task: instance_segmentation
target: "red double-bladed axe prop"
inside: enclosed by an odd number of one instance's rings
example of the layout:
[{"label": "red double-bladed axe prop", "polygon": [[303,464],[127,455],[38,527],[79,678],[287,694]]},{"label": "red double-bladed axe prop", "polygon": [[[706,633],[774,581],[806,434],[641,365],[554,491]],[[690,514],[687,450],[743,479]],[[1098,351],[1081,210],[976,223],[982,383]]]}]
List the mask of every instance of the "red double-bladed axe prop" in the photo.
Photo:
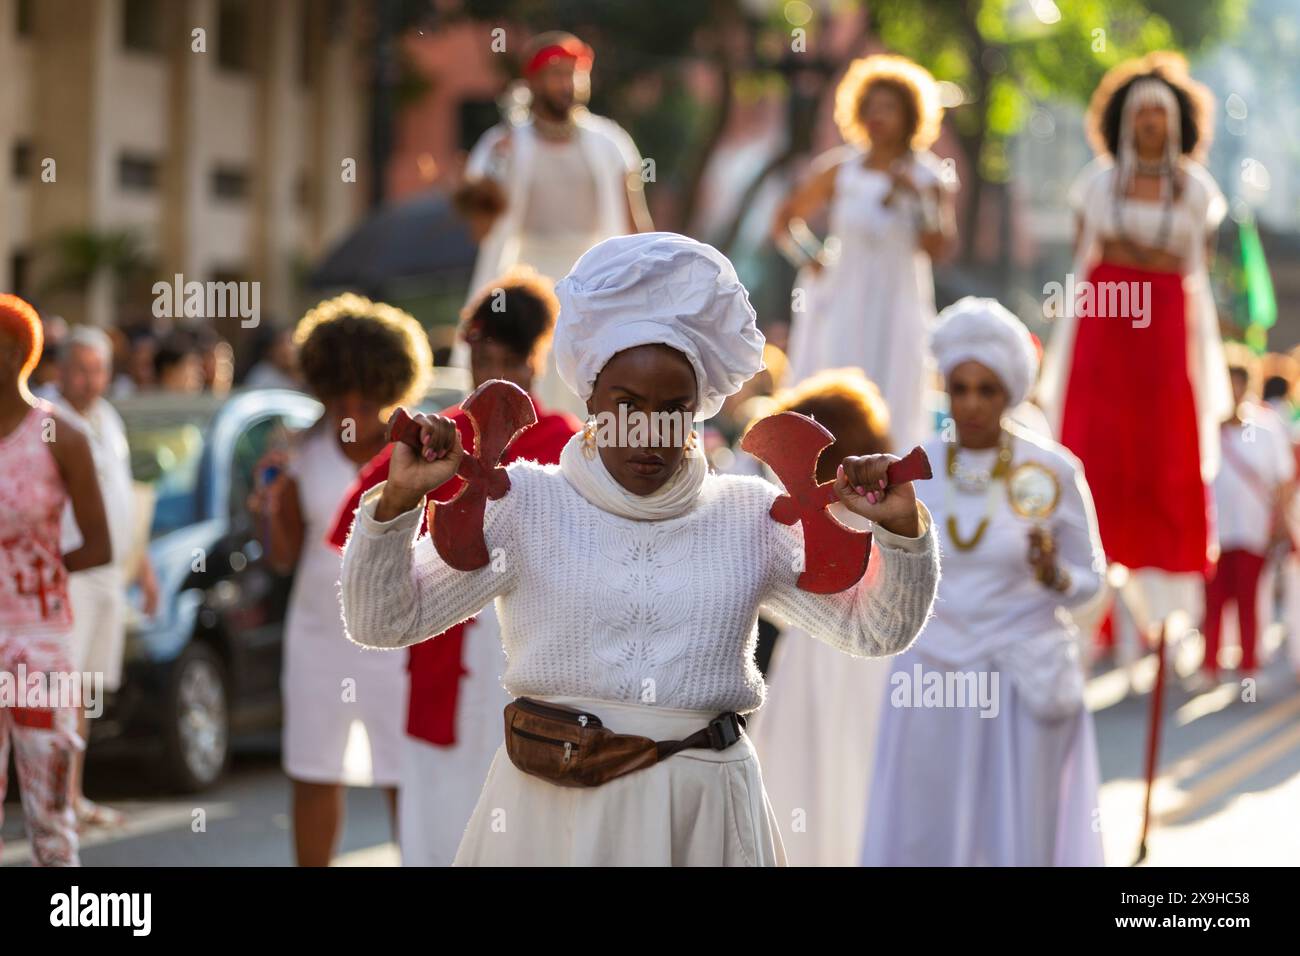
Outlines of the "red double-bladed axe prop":
[{"label": "red double-bladed axe prop", "polygon": [[[436,550],[446,563],[457,570],[470,571],[486,566],[490,559],[483,533],[486,501],[500,499],[510,488],[509,476],[499,462],[508,445],[524,430],[536,423],[536,413],[528,394],[512,382],[491,379],[478,388],[460,404],[474,427],[474,450],[466,449],[456,473],[465,481],[465,485],[449,502],[429,503],[428,523]],[[389,441],[406,443],[418,453],[422,452],[419,427],[404,409],[398,408],[388,422]]]},{"label": "red double-bladed axe prop", "polygon": [[[805,569],[796,581],[799,588],[809,592],[823,594],[837,593],[853,586],[864,574],[869,563],[872,533],[851,529],[832,518],[825,509],[837,499],[833,481],[819,484],[815,476],[820,452],[835,441],[835,437],[814,419],[795,412],[784,412],[761,419],[750,428],[740,444],[744,450],[765,462],[781,481],[787,492],[775,500],[770,510],[771,517],[786,525],[803,524]],[[924,449],[917,447],[887,468],[886,479],[889,485],[931,478],[933,473]]]}]

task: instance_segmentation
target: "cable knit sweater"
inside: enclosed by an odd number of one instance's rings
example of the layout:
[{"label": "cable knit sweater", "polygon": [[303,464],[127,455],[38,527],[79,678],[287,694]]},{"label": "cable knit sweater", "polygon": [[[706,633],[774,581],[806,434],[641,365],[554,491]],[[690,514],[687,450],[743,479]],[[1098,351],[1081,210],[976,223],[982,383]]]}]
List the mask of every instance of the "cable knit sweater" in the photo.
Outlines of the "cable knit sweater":
[{"label": "cable knit sweater", "polygon": [[502,683],[513,696],[575,696],[699,710],[749,712],[761,706],[766,688],[754,662],[759,606],[852,656],[885,656],[906,650],[930,614],[939,575],[938,549],[927,511],[919,539],[904,538],[876,528],[869,571],[854,588],[834,595],[815,595],[796,588],[803,530],[773,521],[767,511],[780,490],[760,477],[709,475],[693,508],[679,517],[660,521],[636,521],[606,513],[585,500],[555,467],[521,462],[510,465],[511,491],[486,509],[485,538],[493,560],[479,571],[463,572],[448,568],[420,528],[419,507],[383,523],[373,517],[382,484],[364,496],[342,559],[341,592],[346,632],[355,643],[374,648],[398,648],[424,640],[471,616],[495,598],[508,662]]}]

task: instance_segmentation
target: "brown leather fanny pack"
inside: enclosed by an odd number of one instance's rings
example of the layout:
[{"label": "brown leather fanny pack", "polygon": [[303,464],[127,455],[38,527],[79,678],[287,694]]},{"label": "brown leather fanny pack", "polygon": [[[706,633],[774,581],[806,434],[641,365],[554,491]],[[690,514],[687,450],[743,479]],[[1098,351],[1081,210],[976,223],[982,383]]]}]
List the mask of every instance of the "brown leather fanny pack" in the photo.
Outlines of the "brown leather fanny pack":
[{"label": "brown leather fanny pack", "polygon": [[637,770],[648,767],[673,754],[686,749],[724,750],[739,740],[743,732],[744,718],[733,712],[720,714],[703,729],[680,741],[656,741],[644,736],[616,733],[605,727],[596,715],[554,704],[544,703],[527,698],[519,698],[506,706],[504,713],[506,750],[513,764],[521,771],[547,780],[560,786],[593,787]]}]

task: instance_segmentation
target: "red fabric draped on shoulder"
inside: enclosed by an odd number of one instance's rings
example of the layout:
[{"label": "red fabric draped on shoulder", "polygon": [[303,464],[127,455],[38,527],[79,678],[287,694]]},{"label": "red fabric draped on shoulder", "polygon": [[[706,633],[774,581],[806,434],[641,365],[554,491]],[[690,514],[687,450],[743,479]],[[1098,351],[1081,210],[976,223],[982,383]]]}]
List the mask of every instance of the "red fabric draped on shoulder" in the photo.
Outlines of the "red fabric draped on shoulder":
[{"label": "red fabric draped on shoulder", "polygon": [[[433,638],[411,646],[408,659],[410,682],[407,728],[408,735],[435,745],[450,746],[455,744],[457,703],[460,681],[466,672],[463,663],[463,640],[472,619]],[[571,415],[544,411],[533,398],[538,421],[508,447],[501,461],[505,464],[520,460],[530,460],[545,464],[558,463],[561,450],[580,425]],[[341,506],[327,541],[340,550],[345,546],[360,500],[366,491],[387,480],[392,448],[390,444],[363,467]],[[473,427],[468,417],[459,407],[454,406],[441,413],[455,421],[465,448],[473,447]],[[428,501],[448,501],[460,490],[463,481],[456,476],[428,495]],[[425,531],[425,520],[422,516],[421,531]]]}]

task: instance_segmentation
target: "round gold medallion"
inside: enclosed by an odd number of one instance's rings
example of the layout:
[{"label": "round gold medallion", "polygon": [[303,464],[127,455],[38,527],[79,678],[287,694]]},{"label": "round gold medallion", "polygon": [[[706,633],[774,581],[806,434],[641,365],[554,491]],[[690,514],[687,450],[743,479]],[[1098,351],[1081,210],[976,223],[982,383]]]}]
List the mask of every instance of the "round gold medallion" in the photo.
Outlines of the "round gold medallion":
[{"label": "round gold medallion", "polygon": [[1011,508],[1023,517],[1042,522],[1054,512],[1060,501],[1061,491],[1059,480],[1053,471],[1038,462],[1025,462],[1013,468],[1007,478],[1008,497]]}]

